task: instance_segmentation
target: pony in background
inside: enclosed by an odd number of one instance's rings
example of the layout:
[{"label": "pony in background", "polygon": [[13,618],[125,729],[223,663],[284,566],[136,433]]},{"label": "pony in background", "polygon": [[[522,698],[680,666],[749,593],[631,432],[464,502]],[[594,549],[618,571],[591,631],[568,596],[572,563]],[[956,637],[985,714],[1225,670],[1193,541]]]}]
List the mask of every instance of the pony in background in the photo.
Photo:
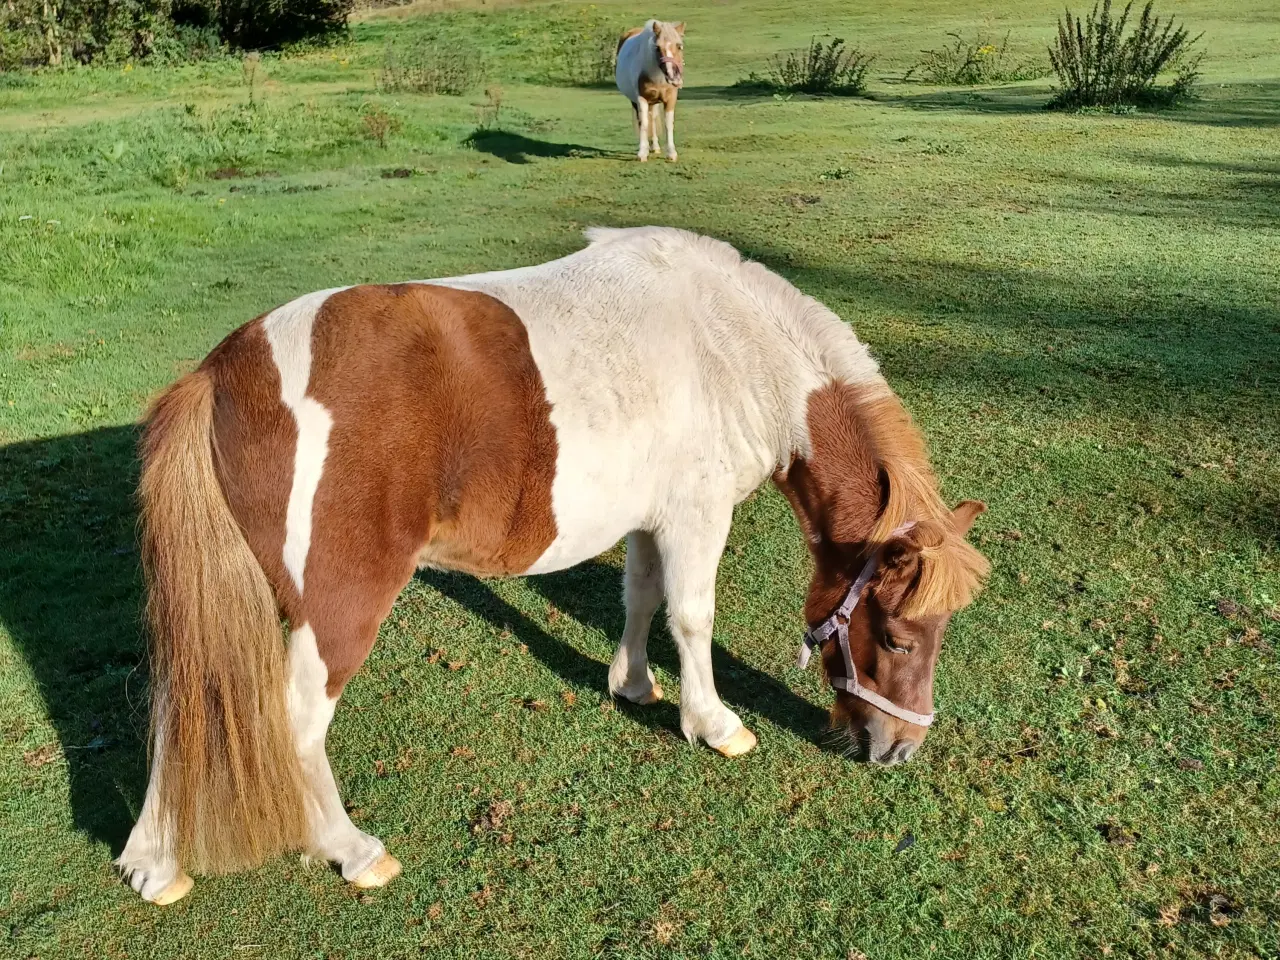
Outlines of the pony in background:
[{"label": "pony in background", "polygon": [[665,117],[667,159],[673,162],[678,160],[674,140],[675,107],[679,90],[683,83],[683,38],[686,24],[650,20],[642,27],[634,28],[624,33],[619,42],[616,60],[616,83],[619,90],[631,101],[639,139],[638,160],[647,161],[651,143],[654,154],[659,152],[659,114]]}]

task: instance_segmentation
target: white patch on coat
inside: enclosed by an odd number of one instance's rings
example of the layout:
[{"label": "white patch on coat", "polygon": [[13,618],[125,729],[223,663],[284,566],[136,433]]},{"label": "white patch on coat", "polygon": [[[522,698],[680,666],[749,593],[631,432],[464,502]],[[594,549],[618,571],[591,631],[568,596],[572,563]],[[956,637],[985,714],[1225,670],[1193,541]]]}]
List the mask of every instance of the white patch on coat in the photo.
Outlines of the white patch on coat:
[{"label": "white patch on coat", "polygon": [[342,801],[327,758],[325,739],[338,702],[327,694],[328,669],[319,652],[313,627],[305,623],[291,634],[288,652],[287,706],[300,762],[307,786],[307,805],[310,834],[310,853],[340,865],[344,879],[353,880],[375,863],[387,851],[378,839],[361,831],[351,822]]},{"label": "white patch on coat", "polygon": [[287,509],[283,561],[299,593],[303,593],[305,568],[311,541],[314,499],[323,471],[333,419],[326,407],[305,394],[310,380],[313,326],[316,314],[327,298],[343,287],[305,295],[273,311],[262,321],[274,361],[280,376],[282,401],[293,413],[298,431],[292,483]]},{"label": "white patch on coat", "polygon": [[532,355],[545,385],[558,447],[552,502],[558,536],[527,572],[544,574],[597,556],[632,530],[662,531],[697,526],[701,514],[724,514],[796,455],[808,455],[807,396],[830,381],[885,384],[867,349],[835,314],[759,264],[746,261],[728,244],[677,229],[589,230],[590,246],[557,261],[514,270],[425,282],[489,294],[510,307],[526,326]]}]

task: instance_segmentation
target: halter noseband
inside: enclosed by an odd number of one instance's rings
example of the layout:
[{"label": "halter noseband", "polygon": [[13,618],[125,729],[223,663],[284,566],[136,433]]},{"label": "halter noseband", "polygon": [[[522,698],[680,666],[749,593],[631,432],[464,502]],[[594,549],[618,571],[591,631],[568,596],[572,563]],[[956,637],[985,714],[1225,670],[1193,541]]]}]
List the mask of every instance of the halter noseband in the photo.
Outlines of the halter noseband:
[{"label": "halter noseband", "polygon": [[[849,643],[848,628],[852,613],[880,564],[880,551],[876,550],[871,555],[849,589],[839,608],[821,623],[805,632],[796,664],[803,670],[807,665],[812,651],[834,635],[837,639],[842,653],[847,674],[844,678],[829,677],[833,689],[844,691],[869,703],[888,715],[922,727],[929,727],[936,716],[932,713],[926,715],[907,710],[894,704],[880,694],[868,689],[859,682]],[[914,523],[907,523],[895,530],[892,536],[896,537],[910,530]]]}]

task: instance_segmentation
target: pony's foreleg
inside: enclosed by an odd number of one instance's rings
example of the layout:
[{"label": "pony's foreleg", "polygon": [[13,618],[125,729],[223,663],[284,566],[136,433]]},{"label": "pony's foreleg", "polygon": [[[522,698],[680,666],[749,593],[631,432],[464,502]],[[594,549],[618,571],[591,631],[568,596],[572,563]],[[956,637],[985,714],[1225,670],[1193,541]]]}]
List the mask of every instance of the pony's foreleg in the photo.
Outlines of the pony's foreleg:
[{"label": "pony's foreleg", "polygon": [[651,120],[651,111],[649,102],[641,96],[636,102],[636,111],[639,140],[638,159],[643,162],[647,160],[649,149],[649,131]]},{"label": "pony's foreleg", "polygon": [[717,568],[729,530],[731,510],[726,508],[721,515],[703,515],[702,522],[676,525],[659,533],[657,541],[662,560],[671,630],[678,648],[681,668],[681,724],[684,734],[691,742],[700,739],[725,756],[734,756],[747,752],[755,746],[756,739],[736,714],[722,703],[716,691],[712,673],[711,650],[715,608],[715,584]]},{"label": "pony's foreleg", "polygon": [[647,642],[652,620],[663,595],[661,560],[653,536],[643,531],[636,531],[628,535],[624,586],[626,621],[622,638],[609,670],[609,691],[615,696],[620,696],[637,703],[648,704],[662,699],[663,693],[648,665]]},{"label": "pony's foreleg", "polygon": [[310,624],[305,624],[291,633],[288,657],[288,707],[297,749],[308,791],[307,806],[311,854],[338,865],[344,878],[359,887],[380,887],[400,873],[400,863],[388,854],[380,840],[358,829],[347,815],[327,758],[325,739],[339,698],[328,694],[329,670],[318,649],[316,635]]},{"label": "pony's foreleg", "polygon": [[678,157],[674,141],[675,110],[676,102],[675,96],[663,101],[663,109],[665,120],[667,145],[666,150],[666,156],[669,161],[673,162],[677,161]]}]

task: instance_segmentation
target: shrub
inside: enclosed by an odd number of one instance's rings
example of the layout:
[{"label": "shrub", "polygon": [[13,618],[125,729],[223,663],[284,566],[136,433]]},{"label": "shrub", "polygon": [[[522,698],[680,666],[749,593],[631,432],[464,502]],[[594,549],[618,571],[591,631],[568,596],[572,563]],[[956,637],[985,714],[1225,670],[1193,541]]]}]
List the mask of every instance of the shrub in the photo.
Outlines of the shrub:
[{"label": "shrub", "polygon": [[378,105],[368,105],[362,114],[362,123],[366,137],[377,142],[380,148],[385,148],[387,137],[399,132],[403,125],[401,120]]},{"label": "shrub", "polygon": [[[230,45],[244,49],[277,48],[307,40],[328,39],[345,31],[348,17],[354,5],[354,0],[216,0],[217,19],[222,36]],[[212,4],[215,0],[201,0],[205,4]]]},{"label": "shrub", "polygon": [[598,22],[588,25],[580,31],[564,39],[557,48],[556,59],[559,72],[570,86],[589,87],[611,86],[615,80],[616,53],[621,30],[607,24]]},{"label": "shrub", "polygon": [[57,0],[4,0],[0,5],[0,69],[23,65],[57,66],[73,61],[84,63],[155,59],[163,63],[202,58],[219,51],[223,42],[246,49],[278,47],[308,39],[327,38],[344,30],[354,0]]},{"label": "shrub", "polygon": [[960,32],[946,33],[955,42],[935,49],[922,51],[922,58],[906,72],[904,80],[918,77],[926,82],[939,85],[981,85],[1031,79],[1042,76],[1049,71],[1045,62],[1027,58],[1016,60],[1008,53],[1009,33],[998,43],[978,31],[972,40],[966,40]]},{"label": "shrub", "polygon": [[381,86],[388,91],[405,91],[432,94],[462,95],[484,80],[485,70],[483,59],[476,49],[456,43],[429,39],[407,48],[400,49],[392,45],[387,46],[381,77]]},{"label": "shrub", "polygon": [[[1102,0],[1086,19],[1076,17],[1068,10],[1059,22],[1056,43],[1049,50],[1050,62],[1061,86],[1048,106],[1055,109],[1088,107],[1169,106],[1189,98],[1204,55],[1192,49],[1202,34],[1192,39],[1185,27],[1176,26],[1172,20],[1163,23],[1152,14],[1153,0],[1147,2],[1132,32],[1124,36],[1133,2],[1128,2],[1118,19],[1111,15],[1111,0]],[[1174,70],[1173,82],[1158,87],[1157,78]]]},{"label": "shrub", "polygon": [[807,48],[776,55],[769,60],[767,76],[763,76],[753,73],[738,85],[759,87],[778,91],[849,96],[860,95],[865,92],[865,77],[874,57],[856,48],[846,48],[844,39],[834,38],[827,43],[814,37]]}]

